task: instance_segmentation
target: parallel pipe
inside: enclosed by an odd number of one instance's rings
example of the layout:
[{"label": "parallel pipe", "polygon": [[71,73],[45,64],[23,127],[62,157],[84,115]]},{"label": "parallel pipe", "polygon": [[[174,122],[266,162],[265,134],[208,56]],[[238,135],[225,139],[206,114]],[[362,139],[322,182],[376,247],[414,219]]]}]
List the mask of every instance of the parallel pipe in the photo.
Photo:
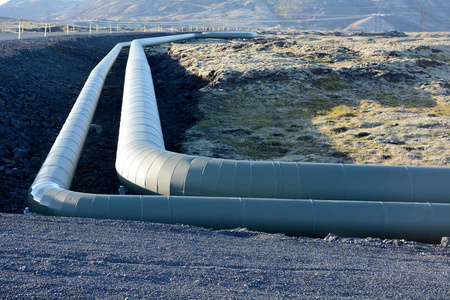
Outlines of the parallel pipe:
[{"label": "parallel pipe", "polygon": [[353,200],[376,201],[448,203],[450,199],[450,190],[447,186],[450,181],[450,169],[442,167],[419,167],[333,164],[284,163],[269,161],[237,161],[184,155],[165,151],[164,144],[150,69],[142,47],[148,45],[150,40],[133,41],[127,65],[121,125],[116,166],[117,171],[127,189],[137,194],[151,194],[189,196],[232,197],[245,197],[291,199]]},{"label": "parallel pipe", "polygon": [[[343,236],[371,236],[385,238],[403,238],[426,242],[439,242],[441,237],[450,235],[450,218],[449,189],[445,183],[449,181],[449,170],[445,168],[426,168],[260,162],[230,161],[182,155],[165,151],[149,67],[142,47],[156,44],[163,40],[168,43],[176,35],[159,40],[151,39],[132,41],[127,67],[116,168],[121,179],[128,189],[141,194],[164,194],[168,196],[96,195],[69,191],[70,182],[78,159],[78,151],[68,155],[73,147],[79,147],[77,135],[84,141],[90,122],[86,112],[73,109],[74,118],[79,121],[73,130],[67,131],[64,126],[60,134],[62,138],[56,142],[30,190],[28,199],[30,210],[41,213],[68,216],[138,220],[156,222],[188,224],[216,229],[246,227],[252,230],[318,237],[323,237],[330,232]],[[181,35],[183,39],[201,37],[228,37],[221,34],[215,33],[206,35],[198,34]],[[234,37],[251,37],[252,33],[233,33]],[[88,110],[95,109],[95,105],[88,105]]]}]

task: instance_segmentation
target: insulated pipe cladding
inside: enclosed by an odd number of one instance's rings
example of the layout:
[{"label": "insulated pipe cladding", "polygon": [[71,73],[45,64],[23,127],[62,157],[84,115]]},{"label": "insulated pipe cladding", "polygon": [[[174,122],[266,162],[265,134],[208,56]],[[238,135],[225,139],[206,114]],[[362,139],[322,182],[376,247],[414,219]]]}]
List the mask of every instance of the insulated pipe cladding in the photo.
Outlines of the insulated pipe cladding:
[{"label": "insulated pipe cladding", "polygon": [[[324,164],[313,164],[226,160],[177,154],[165,150],[150,70],[142,47],[191,38],[250,38],[257,35],[251,32],[212,33],[188,34],[136,40],[131,43],[118,44],[93,71],[30,190],[28,198],[30,210],[39,213],[54,215],[135,220],[155,222],[187,224],[217,229],[244,227],[253,230],[284,233],[290,235],[323,237],[332,232],[341,236],[401,238],[425,242],[439,242],[442,236],[450,236],[450,168]],[[127,189],[138,195],[97,195],[68,191],[105,77],[122,47],[131,45],[127,64],[116,166],[119,177]]]}]

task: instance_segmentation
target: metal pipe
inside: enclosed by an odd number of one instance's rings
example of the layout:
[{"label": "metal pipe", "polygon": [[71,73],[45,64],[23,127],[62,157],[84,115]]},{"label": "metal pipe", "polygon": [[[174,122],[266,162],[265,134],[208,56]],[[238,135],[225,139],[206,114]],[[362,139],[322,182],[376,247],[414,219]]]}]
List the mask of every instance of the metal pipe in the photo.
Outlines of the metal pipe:
[{"label": "metal pipe", "polygon": [[140,41],[136,40],[132,43],[126,71],[123,106],[116,165],[116,169],[120,176],[125,179],[124,184],[127,189],[136,193],[187,196],[272,198],[285,199],[311,199],[334,200],[449,203],[450,199],[450,169],[443,167],[418,167],[362,165],[298,163],[288,163],[268,161],[240,161],[191,156],[165,151],[163,138],[150,69]]},{"label": "metal pipe", "polygon": [[[447,185],[449,172],[447,168],[374,167],[360,166],[230,161],[191,156],[168,152],[164,148],[150,72],[142,47],[159,43],[155,40],[145,39],[131,43],[129,60],[127,66],[116,167],[119,177],[125,186],[138,193],[191,194],[196,196],[160,196],[98,195],[75,192],[68,190],[96,103],[84,101],[84,97],[97,98],[105,76],[112,64],[101,62],[91,74],[71,113],[29,192],[28,201],[31,211],[53,215],[138,220],[156,222],[189,224],[214,229],[244,227],[256,230],[306,236],[323,237],[330,232],[343,236],[370,236],[384,238],[402,238],[426,242],[439,242],[441,237],[450,235],[450,208]],[[224,37],[221,32],[207,35],[196,34],[192,37]],[[102,79],[95,85],[90,83],[91,76]],[[348,201],[347,197],[357,200],[365,197],[372,201]],[[321,200],[280,198],[310,198],[317,196]],[[221,195],[242,195],[239,197],[214,197]],[[114,57],[113,50],[126,44],[114,48],[107,57]],[[159,41],[173,41],[167,36]],[[425,203],[401,202],[418,200]],[[387,192],[378,192],[385,187],[389,188]],[[367,196],[367,189],[376,196]]]}]

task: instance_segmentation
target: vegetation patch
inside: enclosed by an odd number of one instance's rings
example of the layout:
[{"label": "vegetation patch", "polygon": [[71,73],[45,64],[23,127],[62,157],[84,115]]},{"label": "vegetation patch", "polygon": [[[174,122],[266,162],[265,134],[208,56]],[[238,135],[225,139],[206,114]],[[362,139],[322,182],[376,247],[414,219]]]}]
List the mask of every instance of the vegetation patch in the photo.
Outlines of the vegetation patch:
[{"label": "vegetation patch", "polygon": [[[417,165],[446,166],[450,164],[450,130],[449,126],[450,98],[448,71],[449,48],[447,35],[414,35],[410,38],[394,37],[389,39],[360,36],[351,38],[310,34],[300,35],[267,35],[252,41],[228,41],[216,44],[205,42],[199,45],[181,44],[173,45],[170,52],[178,57],[181,65],[194,74],[215,74],[208,86],[200,90],[197,96],[199,113],[203,116],[187,133],[182,143],[184,152],[210,156],[240,159],[345,163]],[[220,54],[213,50],[221,48]]]}]

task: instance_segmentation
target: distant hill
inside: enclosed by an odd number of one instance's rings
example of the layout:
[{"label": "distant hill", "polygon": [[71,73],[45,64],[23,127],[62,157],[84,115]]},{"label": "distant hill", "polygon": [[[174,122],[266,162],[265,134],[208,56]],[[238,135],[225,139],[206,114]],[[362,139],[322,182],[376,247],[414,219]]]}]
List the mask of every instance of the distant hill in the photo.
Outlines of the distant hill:
[{"label": "distant hill", "polygon": [[380,31],[387,30],[410,31],[416,31],[420,28],[429,31],[450,31],[450,2],[446,0],[294,0],[137,0],[110,1],[106,0],[24,0],[11,0],[0,7],[0,16],[30,18],[44,18],[51,10],[53,19],[62,20],[87,21],[158,22],[164,22],[188,26],[191,25],[240,27],[321,30],[357,30]]},{"label": "distant hill", "polygon": [[199,0],[195,1],[175,0],[170,1],[150,0],[125,0],[120,2],[103,0],[100,0],[93,3],[89,1],[79,3],[56,14],[57,19],[92,20],[147,21],[174,22],[180,22],[180,25],[191,25],[232,26],[238,23],[241,25],[250,24],[265,27],[264,22],[276,20],[276,14],[272,5],[268,1],[258,0],[245,1],[239,0]]},{"label": "distant hill", "polygon": [[50,15],[65,9],[75,4],[75,3],[84,1],[86,0],[11,0],[0,6],[0,17],[20,18],[25,19],[43,19]]}]

